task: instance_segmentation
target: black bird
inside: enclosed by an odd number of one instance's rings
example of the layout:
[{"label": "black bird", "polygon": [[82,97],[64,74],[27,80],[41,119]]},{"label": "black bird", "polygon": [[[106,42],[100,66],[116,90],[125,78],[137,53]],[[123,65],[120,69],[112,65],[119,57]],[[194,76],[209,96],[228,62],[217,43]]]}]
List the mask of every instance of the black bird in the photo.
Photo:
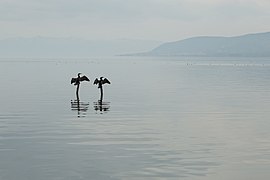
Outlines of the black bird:
[{"label": "black bird", "polygon": [[79,76],[82,74],[80,73],[78,73],[78,77],[76,78],[72,78],[71,80],[71,84],[75,83],[73,84],[76,85],[77,85],[76,94],[78,100],[79,98],[79,93],[78,95],[79,91],[79,88],[81,80],[82,81],[91,81],[85,76],[81,76],[83,77]]},{"label": "black bird", "polygon": [[109,80],[107,78],[103,79],[103,77],[100,77],[99,81],[97,78],[96,78],[94,82],[94,85],[98,85],[98,88],[100,88],[100,94],[101,92],[100,100],[102,103],[103,97],[103,86],[101,85],[108,83],[106,84],[111,84]]}]

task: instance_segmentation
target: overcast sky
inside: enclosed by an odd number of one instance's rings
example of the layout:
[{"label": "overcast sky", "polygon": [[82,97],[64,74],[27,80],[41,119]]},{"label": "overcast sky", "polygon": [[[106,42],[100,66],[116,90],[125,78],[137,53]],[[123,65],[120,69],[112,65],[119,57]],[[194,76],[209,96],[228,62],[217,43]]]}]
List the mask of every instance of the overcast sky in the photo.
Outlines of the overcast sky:
[{"label": "overcast sky", "polygon": [[270,31],[270,0],[0,0],[0,39],[11,37],[34,37],[38,36],[55,37],[68,37],[90,39],[120,39],[124,38],[156,40],[167,41],[179,40],[188,37],[204,35],[214,35],[231,36],[249,33],[262,32]]}]

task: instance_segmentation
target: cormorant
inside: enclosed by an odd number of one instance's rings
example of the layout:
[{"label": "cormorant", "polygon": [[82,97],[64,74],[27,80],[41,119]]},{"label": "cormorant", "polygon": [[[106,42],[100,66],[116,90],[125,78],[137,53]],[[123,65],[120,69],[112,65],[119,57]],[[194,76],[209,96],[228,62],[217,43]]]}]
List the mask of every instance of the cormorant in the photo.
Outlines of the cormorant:
[{"label": "cormorant", "polygon": [[76,78],[72,78],[71,80],[71,84],[75,83],[73,84],[76,85],[77,85],[76,94],[78,100],[79,98],[79,93],[78,95],[80,83],[82,81],[91,81],[85,76],[80,77],[82,76],[80,76],[81,74],[82,73],[78,73],[78,77]]},{"label": "cormorant", "polygon": [[106,84],[111,84],[109,80],[107,78],[103,79],[103,77],[100,77],[99,81],[97,78],[96,78],[93,84],[96,85],[98,85],[98,88],[100,88],[100,94],[101,92],[100,100],[102,103],[103,97],[103,89],[102,85],[108,83]]}]

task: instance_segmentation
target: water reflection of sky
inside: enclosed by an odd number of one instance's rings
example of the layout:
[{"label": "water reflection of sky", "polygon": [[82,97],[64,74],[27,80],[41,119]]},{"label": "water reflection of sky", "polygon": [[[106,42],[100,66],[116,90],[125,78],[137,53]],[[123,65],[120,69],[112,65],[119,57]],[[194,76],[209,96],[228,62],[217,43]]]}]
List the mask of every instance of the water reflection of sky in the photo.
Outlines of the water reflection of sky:
[{"label": "water reflection of sky", "polygon": [[[270,163],[269,118],[270,95],[269,68],[265,60],[256,62],[249,59],[244,62],[237,60],[232,61],[222,60],[217,61],[201,59],[185,59],[179,62],[175,59],[141,59],[102,60],[94,59],[68,62],[63,60],[46,62],[7,62],[1,63],[0,72],[2,79],[0,113],[0,179],[51,179],[55,178],[76,179],[190,179],[246,179],[250,178],[269,179],[268,168]],[[80,101],[76,99],[74,86],[70,85],[70,78],[79,71],[90,77],[91,83],[82,83],[80,90]],[[93,77],[105,76],[114,82],[104,89],[104,102],[96,101],[99,97],[99,90],[92,84]]]}]

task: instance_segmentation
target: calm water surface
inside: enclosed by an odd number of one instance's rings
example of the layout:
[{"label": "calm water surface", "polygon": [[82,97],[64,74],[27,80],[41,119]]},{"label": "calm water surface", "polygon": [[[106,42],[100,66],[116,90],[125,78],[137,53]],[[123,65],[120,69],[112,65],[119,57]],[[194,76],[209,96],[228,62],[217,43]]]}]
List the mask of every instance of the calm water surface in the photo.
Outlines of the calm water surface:
[{"label": "calm water surface", "polygon": [[[107,179],[111,180],[140,179],[228,180],[266,179],[270,179],[270,80],[270,59],[242,58],[145,58],[116,57],[112,58],[60,59],[0,59],[0,76],[1,80],[0,97],[0,180],[70,180]],[[79,71],[90,78],[91,82],[82,82],[80,90],[80,101],[76,99],[74,86],[70,84],[70,79],[76,76]],[[111,80],[112,84],[104,86],[104,102],[98,103],[99,91],[96,86],[92,85],[94,78],[103,76]]]}]

